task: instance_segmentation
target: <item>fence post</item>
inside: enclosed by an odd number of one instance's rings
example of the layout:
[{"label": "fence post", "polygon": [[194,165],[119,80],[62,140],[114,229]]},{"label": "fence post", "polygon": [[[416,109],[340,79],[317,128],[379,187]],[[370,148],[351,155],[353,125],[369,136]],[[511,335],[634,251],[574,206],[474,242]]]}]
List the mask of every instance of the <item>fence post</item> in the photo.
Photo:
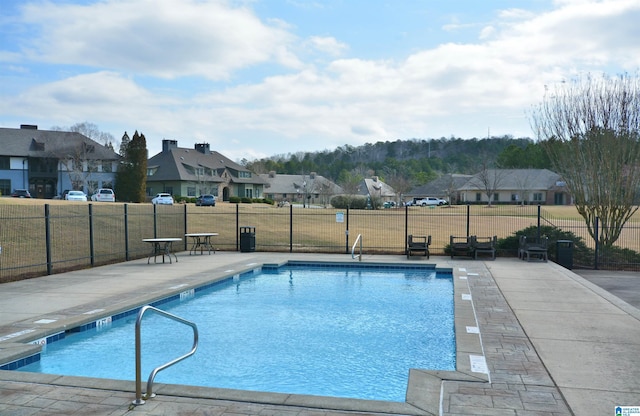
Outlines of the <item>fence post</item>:
[{"label": "fence post", "polygon": [[153,208],[153,229],[154,235],[153,233],[153,238],[157,238],[157,204],[152,204]]},{"label": "fence post", "polygon": [[595,220],[594,228],[595,240],[595,250],[594,269],[598,271],[599,247],[599,217],[596,217]]},{"label": "fence post", "polygon": [[90,256],[90,261],[91,267],[94,267],[95,263],[94,242],[93,216],[93,204],[88,204],[89,222]]},{"label": "fence post", "polygon": [[470,204],[467,204],[466,223],[466,237],[468,238],[470,234]]},{"label": "fence post", "polygon": [[541,206],[542,205],[538,204],[537,209],[537,237],[538,241],[540,241],[541,235]]},{"label": "fence post", "polygon": [[51,260],[52,253],[51,246],[50,223],[50,208],[49,204],[45,204],[44,209],[45,207],[45,235],[46,253],[46,257],[47,275],[52,275],[52,258]]},{"label": "fence post", "polygon": [[[182,234],[187,234],[188,232],[188,224],[187,209],[187,205],[185,202],[184,207],[184,233]],[[184,250],[186,251],[188,248],[187,239],[185,235],[184,242]]]},{"label": "fence post", "polygon": [[126,261],[130,261],[129,244],[128,213],[128,205],[126,202],[124,205],[124,226],[125,248],[125,257]]},{"label": "fence post", "polygon": [[289,227],[289,235],[290,245],[289,249],[291,254],[293,251],[293,204],[289,204],[290,212],[289,211],[290,216]]},{"label": "fence post", "polygon": [[407,251],[408,249],[407,245],[408,237],[408,219],[409,207],[405,205],[405,224],[404,243],[404,254],[407,255]]},{"label": "fence post", "polygon": [[236,233],[236,251],[239,251],[240,247],[239,246],[239,203],[236,203],[236,227],[235,225]]},{"label": "fence post", "polygon": [[345,254],[349,254],[349,206],[347,206],[346,213],[346,222],[345,239],[346,243],[345,248]]}]

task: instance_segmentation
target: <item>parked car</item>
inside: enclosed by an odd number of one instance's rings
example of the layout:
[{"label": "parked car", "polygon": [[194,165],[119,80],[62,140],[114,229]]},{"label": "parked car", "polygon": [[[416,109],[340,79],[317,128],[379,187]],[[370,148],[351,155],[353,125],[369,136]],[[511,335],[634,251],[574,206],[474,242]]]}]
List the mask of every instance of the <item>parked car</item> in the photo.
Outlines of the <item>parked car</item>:
[{"label": "parked car", "polygon": [[87,201],[87,197],[85,193],[81,191],[73,190],[71,191],[70,191],[66,194],[65,199],[71,201],[82,201],[86,202]]},{"label": "parked car", "polygon": [[415,201],[415,205],[422,206],[437,206],[446,205],[447,201],[443,199],[434,197],[428,197],[420,200]]},{"label": "parked car", "polygon": [[23,198],[31,198],[31,196],[28,190],[24,189],[15,189],[11,195],[12,197]]},{"label": "parked car", "polygon": [[91,200],[93,201],[100,202],[115,202],[115,194],[113,190],[112,189],[104,188],[100,188],[91,196]]},{"label": "parked car", "polygon": [[155,205],[162,204],[169,205],[173,205],[174,201],[174,200],[171,194],[165,193],[159,193],[152,199],[151,203]]},{"label": "parked car", "polygon": [[214,195],[209,194],[205,194],[198,197],[195,202],[196,206],[215,206],[216,204],[216,199]]}]

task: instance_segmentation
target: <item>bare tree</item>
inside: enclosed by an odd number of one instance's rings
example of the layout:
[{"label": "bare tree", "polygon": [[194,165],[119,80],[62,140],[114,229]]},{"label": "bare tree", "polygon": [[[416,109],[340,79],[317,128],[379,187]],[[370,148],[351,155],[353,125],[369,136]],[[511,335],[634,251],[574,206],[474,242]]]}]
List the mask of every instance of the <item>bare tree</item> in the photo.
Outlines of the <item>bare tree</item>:
[{"label": "bare tree", "polygon": [[[555,169],[563,178],[572,193],[577,210],[584,218],[591,236],[605,246],[612,246],[618,238],[625,223],[639,209],[635,204],[640,184],[640,79],[626,74],[613,78],[605,76],[597,77],[589,75],[557,86],[552,93],[546,93],[541,104],[534,108],[531,118],[533,128],[547,151]],[[598,218],[600,222],[601,234],[596,236],[595,225]]]},{"label": "bare tree", "polygon": [[385,175],[386,179],[386,183],[393,188],[396,194],[396,202],[399,207],[403,197],[403,195],[412,190],[412,185],[409,179],[405,176],[399,173],[394,169],[387,169]]},{"label": "bare tree", "polygon": [[492,197],[497,191],[502,182],[504,174],[504,170],[490,169],[485,164],[480,172],[476,176],[478,181],[475,183],[476,187],[484,192],[488,199],[488,207],[492,207]]},{"label": "bare tree", "polygon": [[531,177],[531,170],[526,169],[519,172],[515,174],[515,182],[519,192],[520,198],[520,205],[523,206],[528,202],[528,196],[530,191],[533,184],[533,181]]},{"label": "bare tree", "polygon": [[115,140],[112,134],[105,132],[101,131],[96,124],[84,121],[86,122],[77,123],[67,128],[64,128],[56,126],[52,127],[52,130],[61,131],[66,131],[79,133],[113,150],[114,146],[118,145]]}]

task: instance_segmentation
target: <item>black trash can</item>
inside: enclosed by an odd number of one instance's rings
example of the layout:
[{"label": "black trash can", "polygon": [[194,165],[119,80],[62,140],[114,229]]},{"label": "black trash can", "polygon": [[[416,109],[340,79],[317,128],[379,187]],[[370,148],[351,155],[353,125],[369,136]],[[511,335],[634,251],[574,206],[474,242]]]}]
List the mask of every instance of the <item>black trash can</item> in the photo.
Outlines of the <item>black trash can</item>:
[{"label": "black trash can", "polygon": [[573,267],[573,241],[569,240],[558,240],[556,243],[556,262],[560,265],[566,268],[571,270]]},{"label": "black trash can", "polygon": [[255,252],[255,227],[249,226],[240,227],[240,252]]}]

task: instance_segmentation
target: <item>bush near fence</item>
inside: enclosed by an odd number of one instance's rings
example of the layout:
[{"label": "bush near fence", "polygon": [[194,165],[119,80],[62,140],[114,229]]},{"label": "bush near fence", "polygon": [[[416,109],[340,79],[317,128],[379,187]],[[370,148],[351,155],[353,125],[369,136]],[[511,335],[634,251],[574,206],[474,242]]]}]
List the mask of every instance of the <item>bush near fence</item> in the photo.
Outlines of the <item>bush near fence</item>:
[{"label": "bush near fence", "polygon": [[[268,204],[243,203],[237,204],[219,202],[215,207],[197,207],[192,204],[178,204],[171,206],[156,206],[149,204],[91,203],[73,203],[66,201],[33,201],[10,204],[3,198],[0,208],[0,282],[15,280],[147,257],[150,247],[141,239],[155,237],[179,237],[184,241],[173,246],[177,251],[188,250],[184,233],[215,232],[214,244],[218,250],[239,251],[239,227],[246,226],[256,227],[256,251],[339,253],[349,254],[356,237],[362,235],[364,252],[375,254],[404,254],[407,235],[432,235],[431,254],[443,256],[450,236],[495,236],[505,239],[528,227],[549,226],[571,233],[581,239],[581,243],[595,253],[596,247],[582,218],[577,215],[573,207],[548,207],[503,205],[491,207],[481,206],[412,207],[378,210],[352,210],[328,208],[279,207]],[[616,247],[610,250],[600,250],[596,257],[576,255],[574,267],[592,268],[597,265],[601,267],[639,271],[640,220],[635,216],[625,227]],[[499,256],[516,256],[516,249],[501,245]]]}]

